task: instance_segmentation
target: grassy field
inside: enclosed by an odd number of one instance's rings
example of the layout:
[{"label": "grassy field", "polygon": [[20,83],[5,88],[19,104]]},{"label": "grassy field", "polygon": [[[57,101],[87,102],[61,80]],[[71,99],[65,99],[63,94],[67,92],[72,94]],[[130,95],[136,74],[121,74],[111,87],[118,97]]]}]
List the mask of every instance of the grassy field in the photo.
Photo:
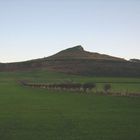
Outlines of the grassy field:
[{"label": "grassy field", "polygon": [[125,78],[103,77],[91,77],[73,76],[57,73],[43,71],[20,72],[0,73],[0,140],[68,140],[140,140],[140,97],[122,97],[104,96],[94,95],[94,92],[87,94],[65,91],[51,91],[44,89],[26,87],[22,87],[17,81],[23,79],[29,80],[37,82],[50,82],[55,83],[66,81],[72,81],[84,83],[85,82],[93,82],[97,83],[98,90],[102,90],[104,82],[112,83],[112,90],[117,91],[124,91],[128,90],[130,92],[140,92],[140,78]]}]

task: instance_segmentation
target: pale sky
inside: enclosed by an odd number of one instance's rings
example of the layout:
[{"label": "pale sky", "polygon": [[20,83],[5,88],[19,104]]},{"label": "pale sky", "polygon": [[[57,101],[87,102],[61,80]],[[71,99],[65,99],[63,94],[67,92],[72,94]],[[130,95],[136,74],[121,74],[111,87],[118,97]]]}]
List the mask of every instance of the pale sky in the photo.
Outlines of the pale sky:
[{"label": "pale sky", "polygon": [[132,58],[136,58],[140,59],[140,0],[0,0],[0,62],[7,62],[22,61],[32,59],[40,58],[49,56],[61,50],[78,45],[82,45],[86,51],[103,53],[128,59]]}]

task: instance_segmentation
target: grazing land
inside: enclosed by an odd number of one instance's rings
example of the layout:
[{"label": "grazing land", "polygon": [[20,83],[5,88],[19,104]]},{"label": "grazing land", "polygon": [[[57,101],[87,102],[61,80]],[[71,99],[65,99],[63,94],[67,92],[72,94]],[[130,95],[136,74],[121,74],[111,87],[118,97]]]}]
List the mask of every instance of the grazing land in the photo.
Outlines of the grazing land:
[{"label": "grazing land", "polygon": [[0,139],[3,140],[47,140],[84,140],[88,139],[90,140],[94,139],[99,140],[140,140],[140,97],[120,97],[95,95],[95,91],[94,90],[86,94],[82,92],[60,91],[50,90],[39,88],[34,88],[21,86],[18,82],[20,80],[26,80],[38,82],[46,82],[55,83],[71,81],[83,83],[86,82],[92,82],[97,83],[97,90],[103,90],[103,86],[105,82],[111,83],[112,87],[111,90],[118,91],[123,91],[136,92],[140,93],[140,79],[136,78],[131,78],[99,77],[88,77],[69,75],[42,70],[42,71],[14,72],[1,72],[0,75]]}]

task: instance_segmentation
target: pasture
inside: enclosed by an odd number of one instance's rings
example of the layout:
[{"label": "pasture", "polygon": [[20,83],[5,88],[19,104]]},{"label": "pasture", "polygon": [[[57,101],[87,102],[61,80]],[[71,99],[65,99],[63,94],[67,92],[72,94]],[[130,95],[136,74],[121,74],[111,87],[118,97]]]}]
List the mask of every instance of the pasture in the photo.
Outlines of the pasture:
[{"label": "pasture", "polygon": [[111,83],[112,86],[111,91],[124,91],[135,92],[140,93],[140,78],[130,78],[100,77],[86,77],[62,74],[63,73],[55,73],[43,70],[41,71],[15,72],[4,72],[0,73],[0,139],[3,140],[71,140],[140,140],[140,97],[123,97],[105,96],[95,95],[93,91],[87,94],[77,92],[49,90],[40,88],[34,88],[21,86],[18,82],[18,80],[27,80],[36,82],[41,83],[41,82],[58,83],[71,81],[83,83],[86,82],[93,82],[97,84],[97,90],[103,90],[104,83]]}]

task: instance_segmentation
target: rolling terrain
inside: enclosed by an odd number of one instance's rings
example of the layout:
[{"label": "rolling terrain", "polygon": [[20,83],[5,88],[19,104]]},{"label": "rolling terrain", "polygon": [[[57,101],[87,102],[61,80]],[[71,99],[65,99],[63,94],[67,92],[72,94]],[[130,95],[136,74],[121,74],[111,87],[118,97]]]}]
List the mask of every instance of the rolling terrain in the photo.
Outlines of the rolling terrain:
[{"label": "rolling terrain", "polygon": [[83,47],[79,45],[59,52],[56,54],[52,56],[40,59],[36,59],[28,61],[15,63],[0,63],[0,71],[20,71],[38,69],[44,69],[53,71],[58,72],[62,72],[68,74],[84,75],[93,76],[111,76],[136,77],[140,77],[140,63],[136,61],[128,61],[122,58],[115,57],[103,54],[89,52],[85,51]]},{"label": "rolling terrain", "polygon": [[45,83],[47,82],[52,83],[60,83],[70,81],[83,83],[88,82],[92,82],[97,83],[97,90],[103,90],[103,84],[107,82],[112,84],[111,91],[119,91],[140,92],[140,78],[108,77],[92,77],[69,75],[57,72],[50,71],[44,70],[29,70],[31,71],[26,71],[0,72],[0,139],[3,140],[47,140],[102,140],[139,140],[140,136],[139,129],[140,131],[140,97],[125,97],[107,96],[103,96],[95,94],[96,91],[94,90],[88,93],[78,92],[49,90],[41,88],[37,88],[25,87],[18,83],[19,80],[26,80]]},{"label": "rolling terrain", "polygon": [[[104,90],[103,88],[106,83],[110,83],[111,85],[110,93],[136,93],[140,94],[140,80],[139,76],[140,63],[135,60],[132,62],[124,60],[124,59],[102,54],[87,52],[81,46],[77,46],[62,51],[52,56],[40,59],[37,59],[24,62],[12,63],[0,63],[0,139],[3,140],[67,140],[139,140],[140,138],[140,97],[131,96],[119,96],[100,94],[98,94]],[[96,83],[96,88],[87,92],[81,91],[59,90],[24,86],[19,83],[23,80],[35,83],[67,83],[71,82],[76,83]]]}]

